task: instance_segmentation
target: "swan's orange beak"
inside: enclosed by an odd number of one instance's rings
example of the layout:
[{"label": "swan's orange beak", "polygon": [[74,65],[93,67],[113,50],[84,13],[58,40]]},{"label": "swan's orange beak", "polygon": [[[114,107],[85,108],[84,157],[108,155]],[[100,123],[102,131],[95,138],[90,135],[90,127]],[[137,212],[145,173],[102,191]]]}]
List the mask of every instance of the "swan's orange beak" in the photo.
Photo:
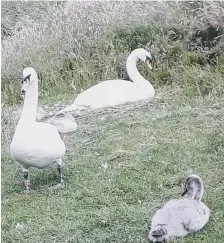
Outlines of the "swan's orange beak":
[{"label": "swan's orange beak", "polygon": [[152,68],[151,61],[149,60],[147,60],[145,61],[150,70],[152,70]]}]

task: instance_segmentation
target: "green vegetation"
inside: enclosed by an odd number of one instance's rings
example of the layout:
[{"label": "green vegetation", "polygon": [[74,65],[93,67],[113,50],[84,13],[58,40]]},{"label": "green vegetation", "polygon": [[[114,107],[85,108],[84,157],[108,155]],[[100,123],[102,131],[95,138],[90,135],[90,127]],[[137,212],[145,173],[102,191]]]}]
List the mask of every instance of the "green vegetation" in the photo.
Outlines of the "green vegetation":
[{"label": "green vegetation", "polygon": [[[147,242],[147,230],[152,216],[158,208],[171,198],[179,197],[183,181],[191,173],[198,173],[205,182],[205,193],[203,200],[211,210],[211,219],[203,231],[185,238],[176,240],[175,243],[221,243],[224,237],[224,199],[223,195],[224,127],[224,48],[223,25],[224,7],[223,2],[214,1],[204,2],[75,2],[2,2],[2,205],[2,242],[69,242],[89,243],[120,242]],[[40,100],[42,104],[51,104],[63,99],[68,100],[81,90],[91,86],[101,80],[120,78],[128,78],[125,68],[126,59],[131,50],[138,47],[144,47],[152,53],[154,60],[152,73],[144,64],[139,63],[139,70],[147,78],[151,80],[156,89],[156,98],[151,102],[141,102],[99,112],[92,112],[77,118],[78,130],[75,134],[62,136],[68,149],[64,159],[67,185],[65,189],[52,192],[47,189],[57,181],[57,169],[42,170],[31,168],[29,176],[37,192],[29,195],[22,194],[22,174],[20,165],[12,160],[9,153],[9,146],[17,121],[12,119],[12,111],[16,111],[19,103],[19,81],[23,67],[30,65],[37,69],[40,79]],[[73,82],[76,87],[76,92],[70,87]]]},{"label": "green vegetation", "polygon": [[170,85],[182,87],[188,96],[202,95],[206,94],[218,86],[220,91],[224,86],[220,79],[223,74],[224,59],[223,54],[224,43],[223,30],[223,2],[197,3],[182,2],[176,3],[160,3],[156,2],[144,3],[111,2],[107,3],[96,2],[92,3],[86,2],[52,2],[30,3],[2,2],[3,24],[4,28],[2,46],[2,98],[5,103],[13,104],[19,101],[18,90],[19,79],[23,68],[30,65],[37,69],[41,82],[41,100],[46,100],[50,97],[62,94],[66,97],[72,95],[71,83],[75,84],[77,92],[91,86],[101,80],[121,78],[128,78],[125,68],[126,59],[130,51],[138,47],[143,47],[151,51],[154,57],[154,72],[149,72],[145,65],[140,65],[140,70],[144,76],[152,80],[155,88]]}]

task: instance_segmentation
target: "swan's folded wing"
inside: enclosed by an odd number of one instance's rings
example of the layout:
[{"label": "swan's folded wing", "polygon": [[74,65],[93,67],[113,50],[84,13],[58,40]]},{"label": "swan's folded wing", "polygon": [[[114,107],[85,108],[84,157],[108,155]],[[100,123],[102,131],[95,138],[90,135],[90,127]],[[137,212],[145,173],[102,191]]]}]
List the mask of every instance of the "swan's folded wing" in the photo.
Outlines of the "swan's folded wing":
[{"label": "swan's folded wing", "polygon": [[45,157],[53,160],[54,159],[61,158],[65,152],[66,151],[65,144],[61,138],[56,126],[50,124],[39,122],[32,127],[32,131],[30,131],[30,136],[27,136],[27,140],[26,143],[30,150],[32,155],[35,156],[41,157],[44,159]]},{"label": "swan's folded wing", "polygon": [[113,105],[124,101],[121,101],[127,99],[126,95],[131,97],[135,95],[133,94],[136,94],[136,90],[138,90],[133,83],[128,81],[122,80],[108,80],[99,83],[86,90],[77,96],[77,97],[74,102],[75,104],[88,107],[95,106],[101,107],[106,106],[111,103]]}]

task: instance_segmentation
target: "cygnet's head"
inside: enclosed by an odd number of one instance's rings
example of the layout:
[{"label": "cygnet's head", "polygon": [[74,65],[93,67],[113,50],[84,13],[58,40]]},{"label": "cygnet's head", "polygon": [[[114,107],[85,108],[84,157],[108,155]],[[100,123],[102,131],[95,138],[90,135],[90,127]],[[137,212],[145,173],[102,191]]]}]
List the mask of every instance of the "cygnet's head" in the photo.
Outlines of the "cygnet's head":
[{"label": "cygnet's head", "polygon": [[152,70],[152,64],[151,66],[152,61],[152,57],[150,53],[146,50],[142,48],[137,48],[139,49],[135,49],[132,53],[133,54],[138,58],[144,62],[146,63],[150,70]]},{"label": "cygnet's head", "polygon": [[38,79],[37,74],[34,68],[30,67],[26,67],[23,71],[22,78],[22,83],[21,94],[24,99],[27,90],[29,86],[33,81],[37,81]]},{"label": "cygnet's head", "polygon": [[197,175],[196,174],[188,176],[185,182],[182,194],[180,195],[183,196],[187,194],[193,199],[200,200],[202,196],[204,191],[203,182],[201,178]]}]

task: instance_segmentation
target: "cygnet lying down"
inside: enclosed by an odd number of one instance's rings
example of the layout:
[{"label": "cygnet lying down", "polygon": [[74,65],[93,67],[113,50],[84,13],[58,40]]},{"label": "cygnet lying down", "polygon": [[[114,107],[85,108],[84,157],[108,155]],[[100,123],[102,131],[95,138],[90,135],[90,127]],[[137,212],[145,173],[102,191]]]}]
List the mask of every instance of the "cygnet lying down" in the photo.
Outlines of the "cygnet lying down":
[{"label": "cygnet lying down", "polygon": [[77,130],[77,122],[76,124],[75,120],[71,114],[61,113],[59,113],[54,116],[46,121],[46,122],[56,126],[58,130],[59,133],[69,133],[73,132]]},{"label": "cygnet lying down", "polygon": [[196,232],[203,228],[209,219],[210,211],[208,207],[201,201],[204,191],[203,183],[201,178],[197,175],[191,175],[185,180],[184,190],[182,196],[187,194],[191,196],[188,198],[177,199],[173,199],[167,202],[161,209],[157,210],[156,214],[152,217],[151,229],[148,235],[148,239],[152,242],[165,242],[173,239],[177,237],[183,237],[191,233]]}]

